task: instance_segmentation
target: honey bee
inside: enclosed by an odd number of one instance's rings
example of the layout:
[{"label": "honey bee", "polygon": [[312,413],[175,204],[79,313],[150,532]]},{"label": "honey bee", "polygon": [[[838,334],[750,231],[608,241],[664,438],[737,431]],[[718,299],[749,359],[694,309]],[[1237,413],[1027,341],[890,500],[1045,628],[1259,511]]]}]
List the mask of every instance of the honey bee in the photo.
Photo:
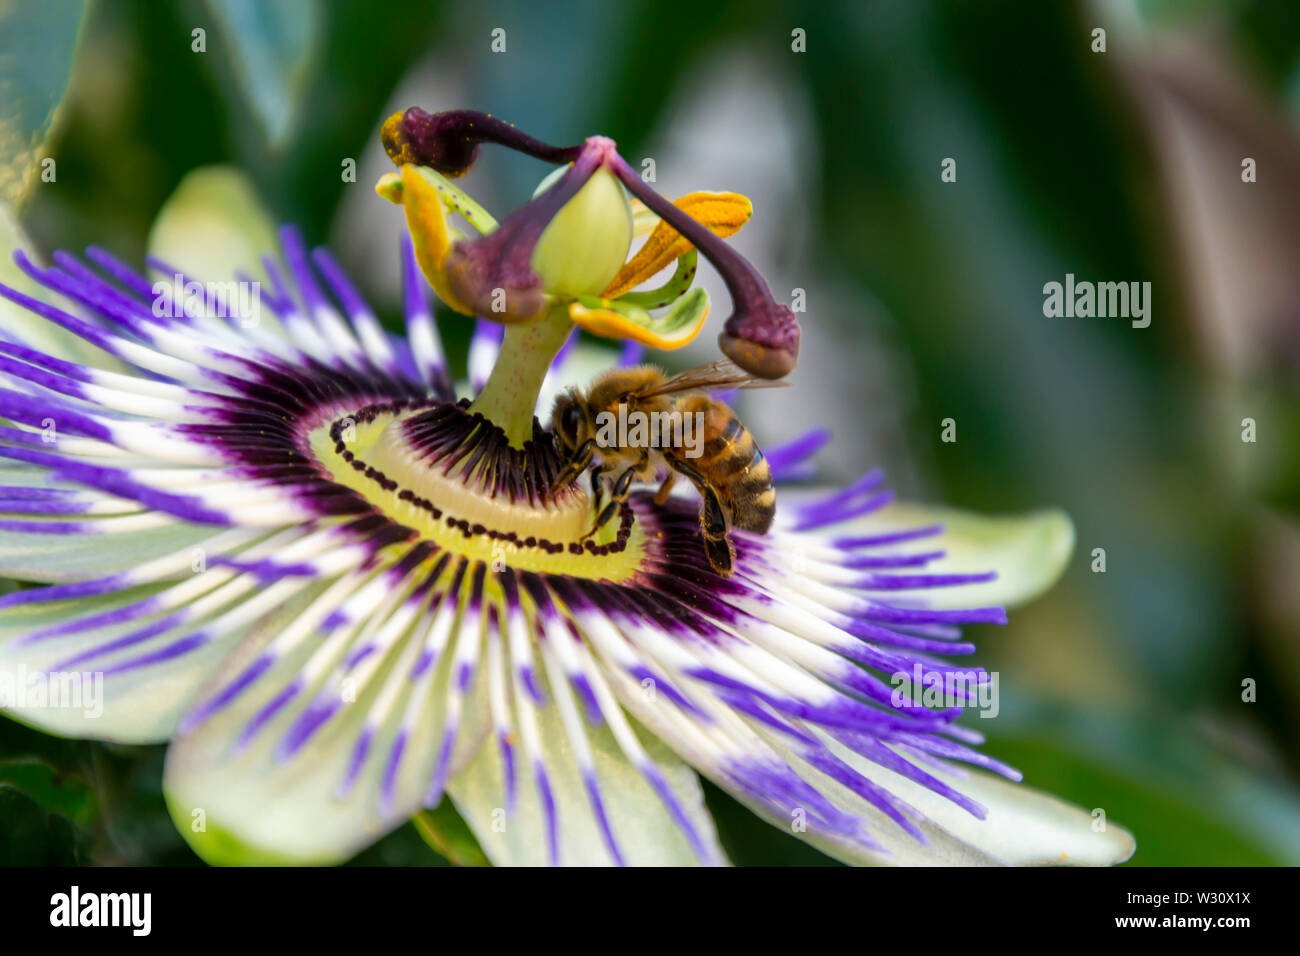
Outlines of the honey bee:
[{"label": "honey bee", "polygon": [[[649,482],[664,474],[655,498],[656,504],[664,504],[678,474],[690,480],[701,496],[700,523],[706,555],[715,572],[731,574],[735,553],[728,531],[733,527],[765,534],[775,515],[775,494],[770,469],[749,431],[727,405],[705,393],[707,389],[772,387],[789,384],[754,378],[730,362],[718,362],[668,377],[653,365],[611,370],[599,377],[584,394],[574,387],[558,397],[552,415],[552,431],[567,463],[551,487],[556,490],[574,481],[597,460],[589,475],[598,513],[589,537],[612,518],[630,493],[634,482]],[[607,490],[611,500],[601,506]]]}]

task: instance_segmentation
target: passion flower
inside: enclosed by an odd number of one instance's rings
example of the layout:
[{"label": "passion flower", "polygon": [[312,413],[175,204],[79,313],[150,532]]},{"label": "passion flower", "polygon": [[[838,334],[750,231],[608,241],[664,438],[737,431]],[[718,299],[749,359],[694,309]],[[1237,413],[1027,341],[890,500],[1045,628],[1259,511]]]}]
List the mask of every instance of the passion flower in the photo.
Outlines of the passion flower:
[{"label": "passion flower", "polygon": [[[178,828],[210,862],[339,862],[418,812],[450,796],[494,863],[724,863],[695,775],[702,774],[767,819],[843,859],[857,862],[1112,863],[1132,853],[1132,837],[1054,799],[1003,781],[1019,774],[973,748],[979,737],[957,723],[962,700],[931,708],[900,697],[894,674],[925,682],[981,672],[942,660],[972,651],[957,626],[1006,621],[1001,607],[958,608],[918,598],[992,577],[925,571],[943,551],[912,548],[943,529],[872,527],[888,497],[876,472],[829,494],[783,497],[768,535],[734,531],[735,573],[719,576],[704,555],[694,500],[639,491],[592,537],[593,502],[579,484],[552,487],[565,462],[533,414],[542,385],[564,385],[573,322],[607,337],[672,344],[673,328],[650,313],[687,297],[684,278],[650,295],[629,291],[644,277],[699,248],[725,271],[736,306],[729,353],[771,373],[798,349],[760,277],[700,222],[740,207],[728,194],[698,194],[681,209],[637,185],[607,139],[560,151],[474,114],[406,114],[385,125],[384,140],[403,168],[380,191],[403,205],[414,239],[401,245],[407,336],[390,337],[330,255],[283,231],[284,266],[266,263],[272,287],[260,300],[276,321],[248,322],[215,298],[158,303],[170,293],[99,248],[43,269],[19,254],[19,266],[54,295],[40,298],[0,285],[0,294],[118,360],[122,371],[103,371],[15,341],[0,341],[0,454],[7,462],[0,492],[0,569],[47,585],[0,596],[0,674],[100,675],[103,715],[11,701],[10,714],[55,733],[134,743],[170,741],[164,786]],[[570,166],[499,226],[447,177],[466,172],[483,141],[497,141]],[[504,289],[504,337],[477,336],[473,399],[456,397],[420,269],[449,304],[462,308]],[[624,266],[632,224],[622,187],[670,224]],[[801,473],[823,438],[818,432],[767,454],[775,479]],[[451,210],[484,228],[479,238],[456,238],[443,218]],[[475,370],[499,348],[491,374]]]}]

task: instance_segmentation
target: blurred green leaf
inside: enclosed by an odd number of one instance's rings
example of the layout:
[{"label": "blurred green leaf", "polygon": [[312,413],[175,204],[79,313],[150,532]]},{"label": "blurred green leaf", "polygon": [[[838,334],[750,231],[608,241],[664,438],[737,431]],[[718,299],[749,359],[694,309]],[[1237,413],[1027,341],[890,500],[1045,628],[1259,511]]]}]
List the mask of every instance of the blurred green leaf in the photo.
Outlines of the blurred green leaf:
[{"label": "blurred green leaf", "polygon": [[348,861],[345,865],[356,867],[380,866],[419,867],[446,867],[450,865],[446,858],[435,852],[431,852],[429,844],[425,841],[413,821],[392,831]]},{"label": "blurred green leaf", "polygon": [[84,832],[64,816],[47,812],[31,797],[8,784],[0,783],[0,866],[57,866],[78,865],[88,862],[88,842]]},{"label": "blurred green leaf", "polygon": [[1297,865],[1300,861],[1300,794],[1294,784],[1244,764],[1235,751],[1211,746],[1186,715],[1168,716],[1129,711],[1103,715],[1078,707],[1047,703],[1028,705],[1011,688],[1003,686],[1004,711],[996,720],[972,722],[990,738],[982,749],[1024,771],[1027,785],[1049,788],[1058,795],[1087,809],[1101,808],[1109,819],[1135,833],[1138,849],[1131,862],[1138,865],[1199,866]]},{"label": "blurred green leaf", "polygon": [[450,800],[443,800],[435,809],[421,812],[414,818],[413,823],[420,836],[439,854],[455,865],[480,867],[491,865],[468,826],[461,817]]},{"label": "blurred green leaf", "polygon": [[209,0],[210,7],[223,28],[235,77],[273,147],[282,145],[299,117],[320,45],[320,6],[310,0]]},{"label": "blurred green leaf", "polygon": [[10,785],[26,794],[48,811],[57,812],[84,826],[91,825],[97,813],[97,805],[94,793],[84,782],[61,772],[54,767],[34,757],[9,758],[0,756],[0,784]]},{"label": "blurred green leaf", "polygon": [[1137,836],[1137,850],[1130,862],[1135,865],[1184,866],[1270,866],[1295,864],[1266,843],[1243,831],[1233,819],[1223,817],[1199,792],[1180,786],[1158,786],[1144,779],[1129,777],[1093,763],[1047,739],[998,737],[988,749],[1015,766],[1031,768],[1026,780],[1050,780],[1053,792],[1087,808],[1105,810],[1107,819],[1122,825]]},{"label": "blurred green leaf", "polygon": [[0,4],[0,200],[17,206],[40,175],[40,151],[51,129],[68,84],[85,5],[84,0],[46,0],[42,2],[11,2]]},{"label": "blurred green leaf", "polygon": [[1257,457],[1268,459],[1268,470],[1259,469],[1254,476],[1254,492],[1265,502],[1288,513],[1295,518],[1300,518],[1300,394],[1293,383],[1280,384],[1276,389],[1261,396],[1257,428],[1267,428],[1270,432],[1264,440],[1257,437],[1257,444],[1243,443],[1243,455],[1255,450]]}]

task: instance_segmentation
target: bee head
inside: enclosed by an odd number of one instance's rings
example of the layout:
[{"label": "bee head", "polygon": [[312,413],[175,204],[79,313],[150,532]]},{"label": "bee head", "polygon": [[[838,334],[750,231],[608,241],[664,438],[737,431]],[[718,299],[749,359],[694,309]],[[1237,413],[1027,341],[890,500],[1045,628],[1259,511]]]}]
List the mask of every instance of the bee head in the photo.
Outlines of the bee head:
[{"label": "bee head", "polygon": [[576,451],[581,442],[585,424],[585,417],[578,397],[574,390],[571,389],[557,397],[552,417],[552,427],[553,433],[561,449],[570,454]]}]

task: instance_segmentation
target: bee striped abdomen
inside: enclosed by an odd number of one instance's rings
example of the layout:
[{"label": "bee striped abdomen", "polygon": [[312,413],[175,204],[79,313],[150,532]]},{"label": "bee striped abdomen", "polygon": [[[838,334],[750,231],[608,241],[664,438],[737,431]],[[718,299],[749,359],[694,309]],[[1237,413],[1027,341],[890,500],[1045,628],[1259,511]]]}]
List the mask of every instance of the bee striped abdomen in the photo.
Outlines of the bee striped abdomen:
[{"label": "bee striped abdomen", "polygon": [[771,526],[775,513],[775,495],[769,466],[750,433],[730,410],[715,403],[708,411],[707,437],[696,466],[713,483],[734,527],[764,534]]},{"label": "bee striped abdomen", "polygon": [[776,495],[768,462],[750,438],[753,455],[747,468],[728,489],[728,506],[731,512],[733,525],[744,530],[766,533],[774,520]]}]

